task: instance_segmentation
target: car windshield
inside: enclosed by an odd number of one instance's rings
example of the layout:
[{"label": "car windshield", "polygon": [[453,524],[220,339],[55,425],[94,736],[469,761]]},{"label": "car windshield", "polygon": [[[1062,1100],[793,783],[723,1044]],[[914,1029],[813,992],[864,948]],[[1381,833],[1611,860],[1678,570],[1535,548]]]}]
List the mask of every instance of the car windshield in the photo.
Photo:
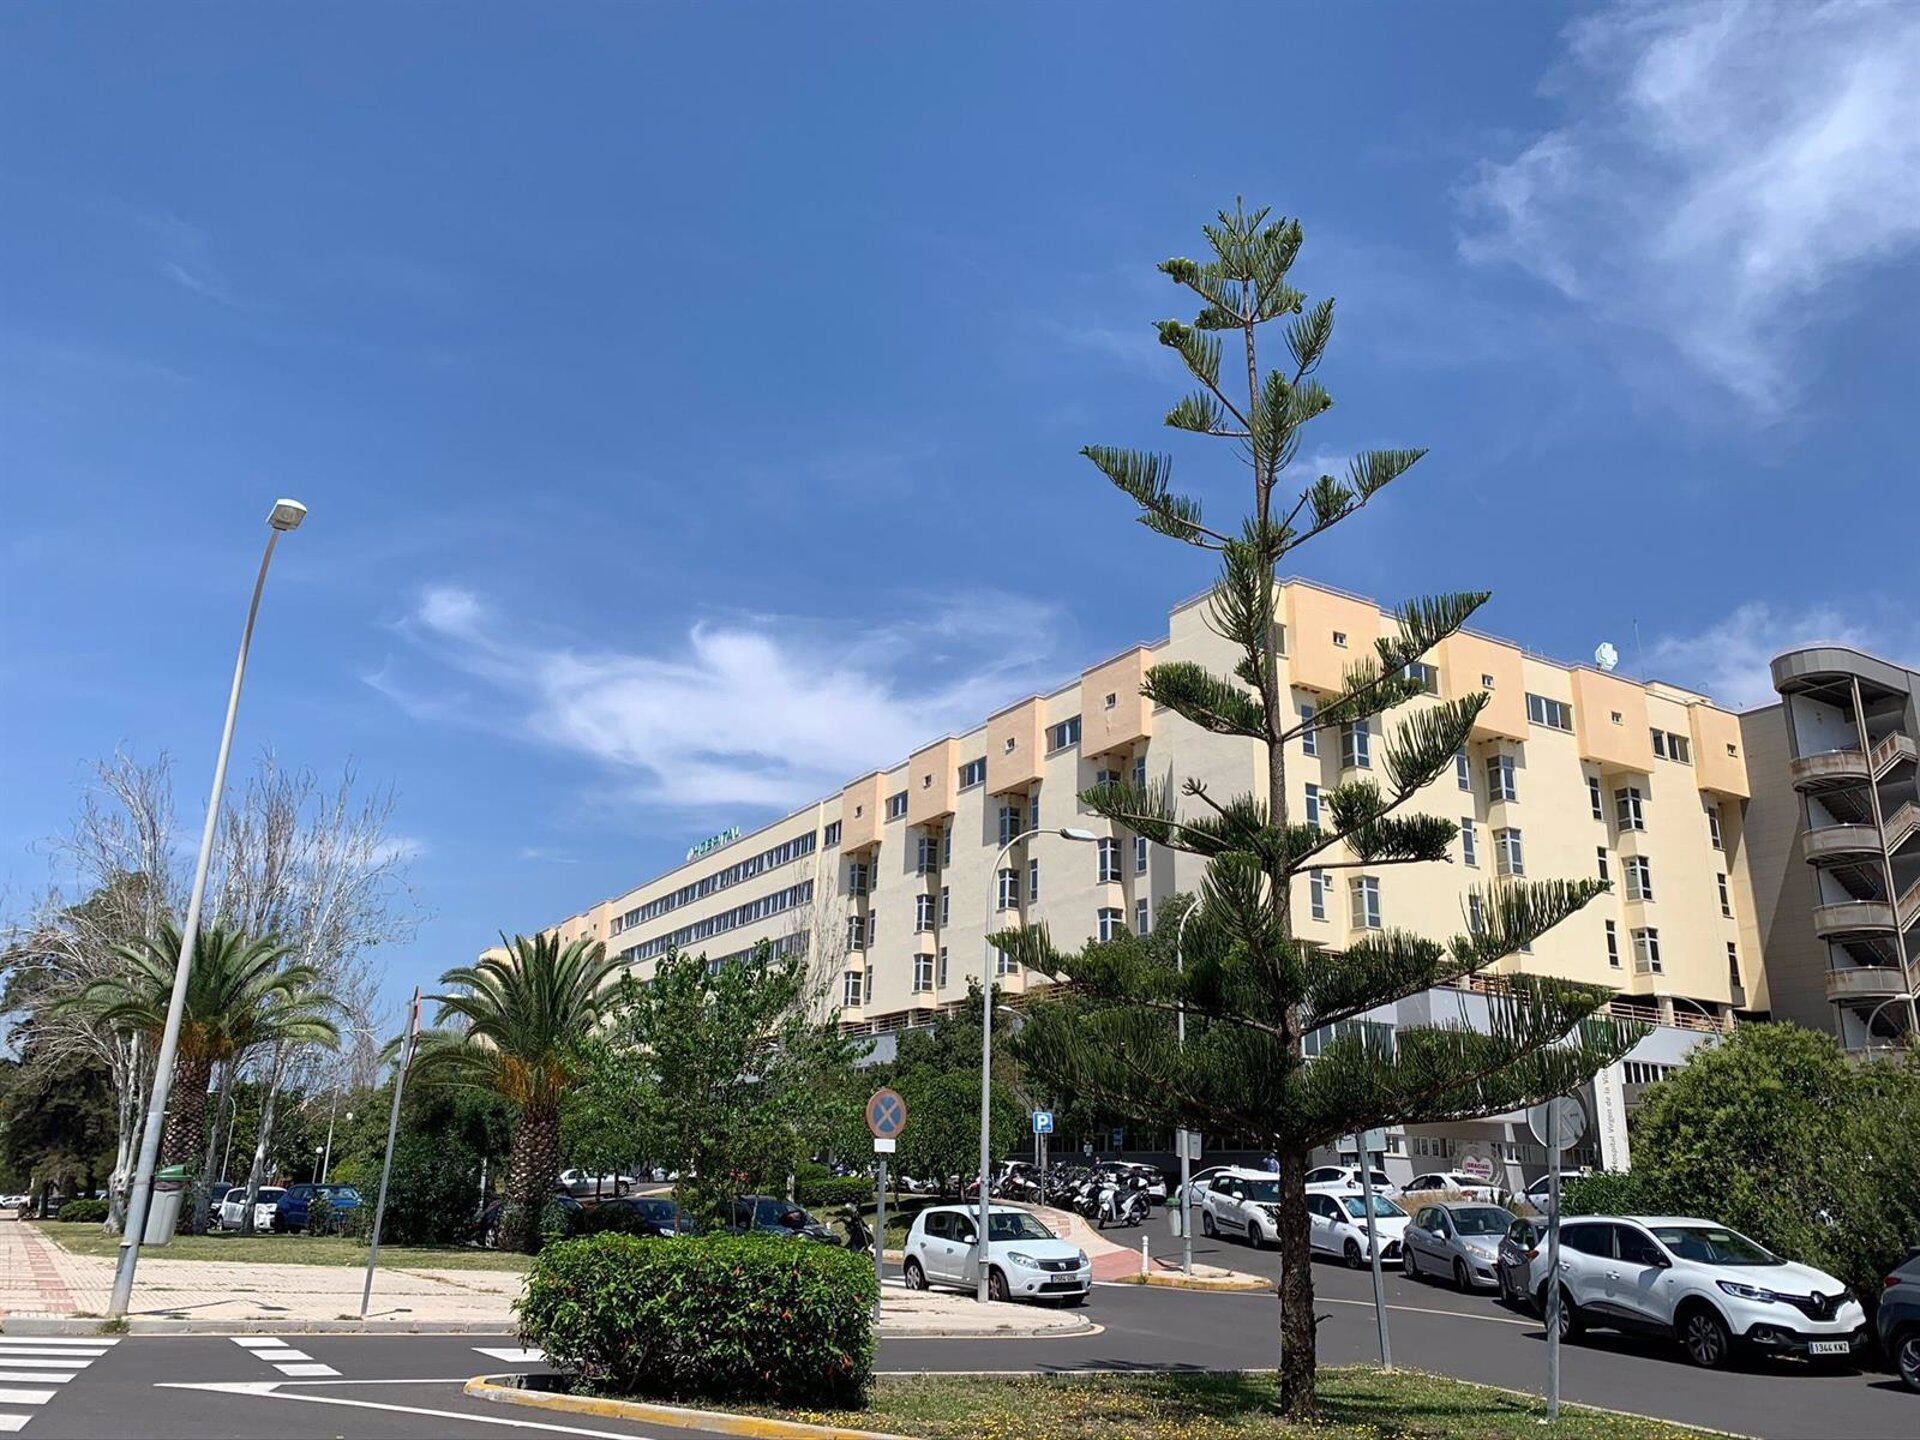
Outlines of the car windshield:
[{"label": "car windshield", "polygon": [[1786,1263],[1746,1237],[1723,1227],[1711,1226],[1652,1226],[1652,1233],[1674,1254],[1691,1261],[1730,1266],[1759,1266],[1778,1265]]},{"label": "car windshield", "polygon": [[[1376,1195],[1373,1199],[1373,1215],[1377,1218],[1402,1217],[1407,1213],[1392,1201]],[[1349,1215],[1355,1218],[1364,1218],[1367,1212],[1363,1197],[1351,1196],[1343,1199],[1343,1203]]]},{"label": "car windshield", "polygon": [[285,1194],[284,1189],[273,1187],[262,1187],[258,1192],[258,1199],[262,1201],[277,1199]]},{"label": "car windshield", "polygon": [[1496,1207],[1462,1207],[1450,1211],[1458,1232],[1464,1235],[1481,1236],[1504,1235],[1514,1218],[1509,1211]]},{"label": "car windshield", "polygon": [[330,1184],[319,1187],[319,1193],[324,1195],[331,1200],[349,1199],[357,1202],[360,1198],[359,1193],[356,1188],[350,1185],[338,1184]]},{"label": "car windshield", "polygon": [[1026,1212],[990,1212],[989,1220],[990,1238],[994,1242],[1052,1239],[1054,1234],[1040,1221]]},{"label": "car windshield", "polygon": [[1246,1199],[1257,1203],[1272,1204],[1279,1202],[1279,1183],[1277,1179],[1251,1179],[1238,1182],[1246,1189]]}]

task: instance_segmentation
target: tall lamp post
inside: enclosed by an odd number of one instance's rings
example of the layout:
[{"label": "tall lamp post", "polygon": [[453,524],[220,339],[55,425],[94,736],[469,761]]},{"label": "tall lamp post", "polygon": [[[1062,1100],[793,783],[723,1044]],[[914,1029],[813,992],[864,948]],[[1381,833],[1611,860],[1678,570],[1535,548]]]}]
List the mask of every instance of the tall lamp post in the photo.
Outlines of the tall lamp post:
[{"label": "tall lamp post", "polygon": [[998,910],[1000,872],[1007,855],[1018,845],[1044,834],[1055,834],[1064,839],[1089,844],[1100,838],[1086,829],[1064,827],[1056,829],[1033,828],[1016,835],[1003,844],[992,866],[983,948],[983,1031],[981,1073],[979,1196],[976,1299],[985,1304],[989,1293],[989,1222],[991,1150],[991,1062],[993,999],[996,976],[996,951],[990,940]]},{"label": "tall lamp post", "polygon": [[[1180,1202],[1183,1272],[1191,1277],[1193,1262],[1190,1189],[1191,1177],[1191,1162],[1188,1130],[1183,1126],[1178,1133],[1180,1149]],[[1176,931],[1176,974],[1184,974],[1183,941],[1187,924],[1200,907],[1197,897],[1183,912]],[[1180,1049],[1184,1049],[1186,1027],[1183,1001],[1177,1012],[1177,1038]]]},{"label": "tall lamp post", "polygon": [[[1904,1003],[1909,1006],[1909,1015],[1913,1013],[1912,1008],[1920,998],[1920,991],[1889,997],[1878,1004],[1869,1012],[1865,1025],[1865,1041],[1864,1048],[1869,1058],[1873,1052],[1873,1025],[1883,1011],[1890,1005]],[[1916,1034],[1910,1024],[1908,1034],[1909,1040]]]},{"label": "tall lamp post", "polygon": [[295,499],[276,500],[268,518],[270,531],[253,590],[240,642],[182,935],[180,952],[152,1080],[150,1102],[129,1202],[126,1227],[121,1236],[116,1271],[107,1313],[110,1318],[124,1318],[130,1303],[140,1245],[144,1237],[163,1128],[171,1087],[185,1000],[248,655],[270,561],[280,536],[297,528],[307,516],[306,507]]}]

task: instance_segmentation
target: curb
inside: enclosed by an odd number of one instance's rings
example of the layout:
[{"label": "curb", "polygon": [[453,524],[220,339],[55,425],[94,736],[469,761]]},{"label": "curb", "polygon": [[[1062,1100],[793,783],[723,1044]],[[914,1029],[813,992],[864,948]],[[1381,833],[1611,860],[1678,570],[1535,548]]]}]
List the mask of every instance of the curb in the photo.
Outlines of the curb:
[{"label": "curb", "polygon": [[892,1434],[651,1403],[533,1391],[502,1383],[510,1376],[480,1376],[467,1381],[462,1393],[486,1401],[610,1419],[622,1419],[664,1427],[768,1440],[912,1440]]},{"label": "curb", "polygon": [[517,1337],[518,1325],[495,1322],[456,1322],[368,1320],[231,1319],[227,1320],[138,1317],[119,1325],[105,1319],[17,1316],[0,1319],[0,1334],[19,1337],[42,1336],[297,1334],[450,1334]]},{"label": "curb", "polygon": [[1237,1294],[1270,1292],[1275,1285],[1264,1278],[1237,1272],[1219,1278],[1191,1277],[1175,1272],[1150,1272],[1129,1282],[1146,1286],[1198,1292]]}]

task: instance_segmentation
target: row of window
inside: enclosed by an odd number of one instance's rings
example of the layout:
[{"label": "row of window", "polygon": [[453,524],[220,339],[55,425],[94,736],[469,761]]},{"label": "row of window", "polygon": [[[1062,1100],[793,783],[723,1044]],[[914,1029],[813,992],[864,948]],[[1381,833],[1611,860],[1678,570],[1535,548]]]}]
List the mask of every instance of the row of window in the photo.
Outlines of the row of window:
[{"label": "row of window", "polygon": [[807,880],[781,891],[762,897],[623,950],[618,957],[625,961],[642,961],[734,929],[811,902],[813,895],[813,881]]},{"label": "row of window", "polygon": [[[614,935],[711,894],[814,853],[818,839],[812,831],[743,860],[615,917],[610,928]],[[838,840],[837,831],[827,843],[832,844]]]}]

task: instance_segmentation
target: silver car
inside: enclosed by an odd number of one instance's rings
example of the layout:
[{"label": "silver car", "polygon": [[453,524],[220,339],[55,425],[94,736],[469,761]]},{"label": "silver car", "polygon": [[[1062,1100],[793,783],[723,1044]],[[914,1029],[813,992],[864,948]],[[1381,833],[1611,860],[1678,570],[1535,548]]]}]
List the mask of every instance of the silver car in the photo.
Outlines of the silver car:
[{"label": "silver car", "polygon": [[1516,1217],[1507,1209],[1494,1205],[1460,1202],[1420,1206],[1404,1234],[1404,1268],[1409,1277],[1447,1278],[1461,1290],[1498,1287],[1499,1246]]}]

